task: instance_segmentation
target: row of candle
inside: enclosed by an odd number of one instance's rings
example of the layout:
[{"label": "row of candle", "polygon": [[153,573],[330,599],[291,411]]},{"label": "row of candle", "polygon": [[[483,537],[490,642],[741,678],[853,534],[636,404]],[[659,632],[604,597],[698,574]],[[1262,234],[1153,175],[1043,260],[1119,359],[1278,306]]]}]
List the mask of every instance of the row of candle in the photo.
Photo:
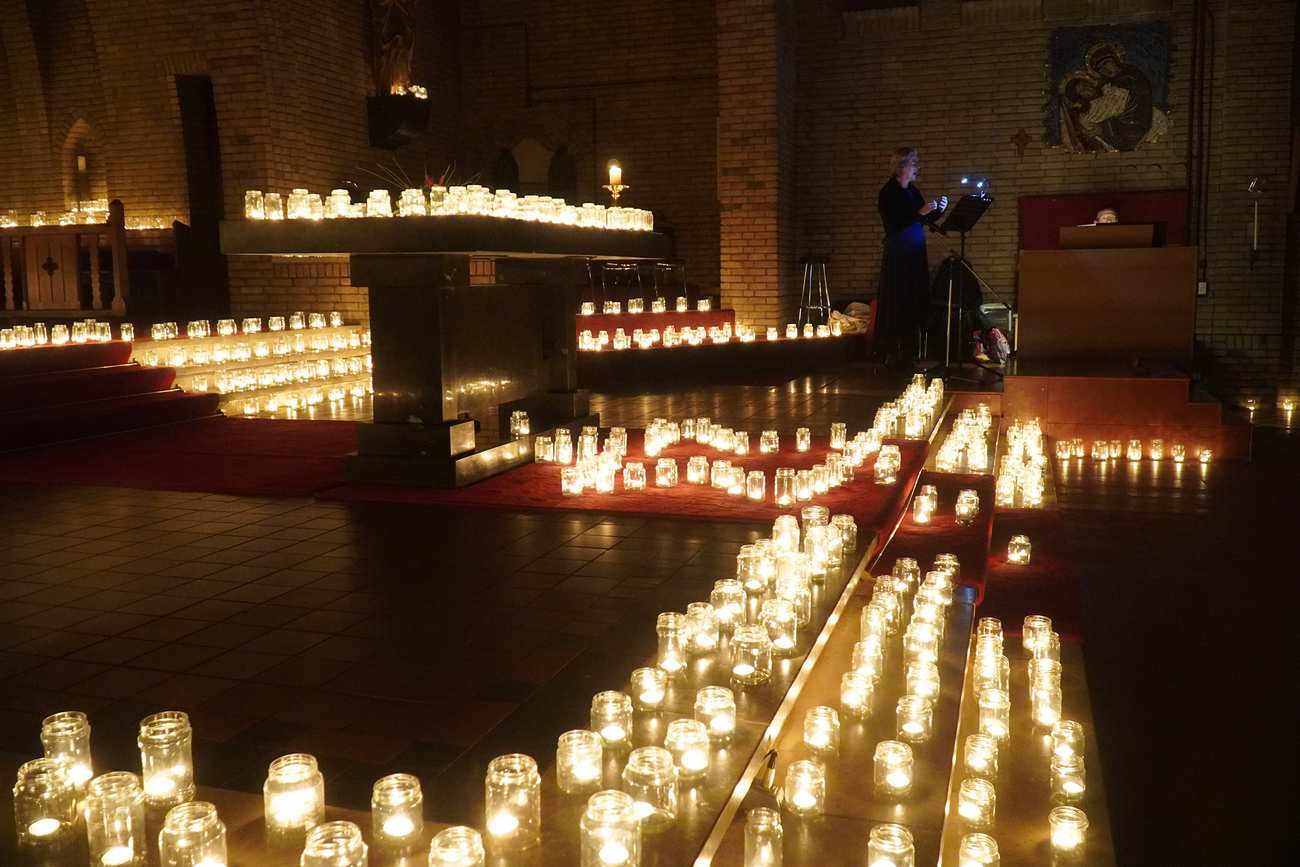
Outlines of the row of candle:
[{"label": "row of candle", "polygon": [[[1165,442],[1158,438],[1150,440],[1145,449],[1142,439],[1133,438],[1128,440],[1095,440],[1091,445],[1090,457],[1095,461],[1103,461],[1125,459],[1132,462],[1142,461],[1144,456],[1153,461],[1165,460],[1166,455]],[[1056,456],[1059,460],[1082,459],[1087,455],[1086,442],[1080,438],[1056,440]],[[1174,443],[1169,446],[1168,457],[1177,463],[1185,462],[1188,449],[1181,443]],[[1197,459],[1202,463],[1209,463],[1213,456],[1213,451],[1205,446],[1196,450]]]},{"label": "row of candle", "polygon": [[[645,298],[629,298],[626,303],[627,314],[641,314],[645,312]],[[623,314],[623,301],[604,301],[602,305],[601,314]],[[651,299],[650,313],[668,313],[667,300],[661,296]],[[689,312],[689,304],[686,296],[675,296],[674,312],[683,313]],[[696,300],[696,312],[708,312],[712,310],[712,299],[707,297]],[[596,314],[596,302],[581,302],[579,315],[587,316]]]},{"label": "row of candle", "polygon": [[372,370],[371,356],[367,353],[348,357],[338,356],[331,358],[269,364],[253,367],[190,375],[189,386],[193,391],[227,394],[265,389],[296,383],[318,382],[348,378],[356,379],[367,376]]},{"label": "row of candle", "polygon": [[480,185],[450,186],[432,185],[428,191],[418,188],[405,188],[399,195],[395,215],[391,195],[388,189],[370,190],[364,203],[353,203],[348,189],[334,189],[326,197],[303,188],[296,188],[283,198],[280,193],[246,190],[244,196],[244,216],[251,220],[306,220],[470,215],[600,229],[653,231],[653,212],[642,209],[584,203],[580,206],[568,204],[561,198],[531,195],[521,197],[506,189],[491,190]]},{"label": "row of candle", "polygon": [[[100,322],[94,319],[85,319],[68,324],[58,323],[48,327],[44,322],[0,328],[0,350],[11,350],[46,345],[83,344],[93,342],[107,342],[112,340],[112,323]],[[124,334],[130,334],[130,323],[122,323]],[[125,335],[122,339],[131,339]]]},{"label": "row of candle", "polygon": [[[278,315],[266,317],[266,330],[271,332],[313,330],[342,327],[344,323],[342,314],[336,310],[328,313],[295,311],[287,316]],[[236,320],[230,318],[217,320],[215,332],[218,337],[231,337],[241,333],[247,335],[263,333],[263,317],[244,317],[237,327]],[[177,339],[179,335],[178,323],[173,321],[153,323],[150,327],[150,335],[153,340]],[[203,339],[213,336],[213,329],[210,320],[191,320],[186,323],[185,336],[190,339]]]},{"label": "row of candle", "polygon": [[[938,508],[938,497],[937,488],[930,483],[919,487],[913,499],[913,521],[918,524],[929,524]],[[973,489],[964,489],[958,492],[954,510],[955,523],[959,525],[973,524],[979,513],[979,493]]]},{"label": "row of candle", "polygon": [[995,505],[1005,508],[1038,508],[1042,507],[1047,481],[1047,461],[1043,446],[1044,440],[1038,420],[1032,419],[1024,422],[1014,421],[1006,428],[1006,450],[999,463],[995,485]]},{"label": "row of candle", "polygon": [[939,472],[959,472],[984,473],[989,467],[989,437],[992,426],[991,411],[987,404],[980,403],[975,409],[964,409],[954,418],[952,426],[936,453],[936,467]]},{"label": "row of candle", "polygon": [[357,401],[373,393],[373,386],[369,378],[348,381],[337,381],[328,386],[303,389],[283,389],[267,394],[249,397],[237,397],[235,401],[240,412],[248,418],[265,413],[275,414],[283,410],[292,418],[299,410],[310,410],[315,407],[326,404],[337,407],[350,398]]},{"label": "row of candle", "polygon": [[[726,344],[734,340],[745,344],[757,341],[757,332],[748,326],[738,325],[733,329],[729,322],[719,326],[682,327],[667,326],[661,334],[659,329],[634,329],[630,336],[623,328],[616,328],[613,336],[605,329],[594,331],[585,328],[578,334],[578,350],[583,351],[603,351],[607,346],[618,352],[634,348],[649,349],[660,343],[666,348],[681,346],[701,346],[707,341],[713,344]],[[838,320],[830,325],[804,325],[802,337],[808,339],[838,337],[843,333]],[[798,339],[801,334],[796,324],[787,324],[785,339]],[[766,341],[776,341],[781,338],[777,327],[767,327]]]}]

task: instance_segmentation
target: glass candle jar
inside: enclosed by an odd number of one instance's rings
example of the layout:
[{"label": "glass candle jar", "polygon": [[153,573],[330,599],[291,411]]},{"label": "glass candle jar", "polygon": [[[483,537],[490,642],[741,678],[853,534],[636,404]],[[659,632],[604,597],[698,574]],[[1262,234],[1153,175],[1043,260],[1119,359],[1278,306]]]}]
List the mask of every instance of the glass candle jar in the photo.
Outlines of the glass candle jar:
[{"label": "glass candle jar", "polygon": [[228,864],[226,827],[219,817],[216,806],[208,802],[198,801],[179,805],[168,811],[158,838],[160,867],[224,867]]},{"label": "glass candle jar", "polygon": [[675,675],[683,669],[686,663],[686,638],[685,615],[675,612],[666,612],[658,615],[656,627],[658,635],[657,667],[669,675]]},{"label": "glass candle jar", "polygon": [[565,794],[575,794],[591,792],[598,788],[601,781],[603,756],[603,738],[598,732],[578,729],[565,732],[559,737],[557,743],[556,766],[557,786]]},{"label": "glass candle jar", "polygon": [[1078,857],[1084,850],[1089,822],[1085,812],[1073,806],[1057,806],[1051,810],[1048,817],[1050,842],[1054,854],[1061,857]]},{"label": "glass candle jar", "polygon": [[979,495],[974,489],[966,489],[959,492],[955,508],[955,519],[957,524],[966,525],[974,522],[979,512]]},{"label": "glass candle jar", "polygon": [[759,470],[753,470],[748,472],[746,479],[746,495],[751,501],[760,502],[764,501],[765,495],[766,478],[764,472]]},{"label": "glass candle jar", "polygon": [[1108,459],[1118,459],[1121,457],[1123,449],[1123,445],[1121,441],[1117,439],[1109,441],[1108,452]]},{"label": "glass candle jar", "polygon": [[667,674],[662,670],[656,667],[643,667],[633,671],[630,680],[630,692],[636,709],[645,712],[652,712],[658,710],[664,701],[668,681]]},{"label": "glass candle jar", "polygon": [[1008,693],[1001,689],[983,689],[978,696],[979,718],[979,732],[990,736],[1000,743],[1008,739],[1010,720],[1010,701]]},{"label": "glass candle jar", "polygon": [[806,710],[803,727],[803,742],[812,752],[820,754],[830,754],[838,751],[840,738],[840,721],[838,712],[833,707],[817,706]]},{"label": "glass candle jar", "polygon": [[680,783],[693,784],[704,779],[708,771],[711,745],[708,726],[699,720],[691,719],[679,719],[669,723],[665,737],[664,746],[672,754]]},{"label": "glass candle jar", "polygon": [[1062,692],[1059,686],[1031,687],[1030,692],[1031,715],[1034,725],[1042,729],[1050,730],[1060,720],[1062,708]]},{"label": "glass candle jar", "polygon": [[716,581],[710,595],[710,602],[715,612],[722,634],[729,635],[737,624],[743,623],[745,607],[745,596],[743,584],[738,579],[721,579]]},{"label": "glass candle jar", "polygon": [[799,452],[806,452],[810,450],[811,446],[811,432],[809,428],[805,427],[800,427],[796,429],[796,450]]},{"label": "glass candle jar", "polygon": [[840,690],[840,709],[845,716],[855,719],[865,719],[870,716],[873,704],[876,679],[862,671],[849,671],[842,674]]},{"label": "glass candle jar", "polygon": [[727,459],[715,459],[712,463],[710,469],[709,479],[711,487],[718,489],[724,490],[728,487],[731,476],[731,462]]},{"label": "glass candle jar", "polygon": [[89,858],[92,867],[141,867],[146,863],[147,845],[143,789],[137,776],[127,772],[109,772],[96,777],[89,782],[82,808],[86,826]]},{"label": "glass candle jar", "polygon": [[366,867],[368,860],[368,848],[357,825],[348,821],[333,821],[316,825],[307,835],[300,861],[300,867]]},{"label": "glass candle jar", "polygon": [[896,708],[896,729],[898,739],[910,743],[924,743],[930,738],[933,716],[933,704],[931,700],[918,695],[904,695],[898,701]]},{"label": "glass candle jar", "polygon": [[783,867],[783,831],[779,811],[762,807],[751,809],[747,815],[745,828],[744,867]]},{"label": "glass candle jar", "polygon": [[187,714],[179,711],[165,711],[146,717],[139,725],[138,746],[141,754],[143,786],[147,802],[152,809],[164,809],[193,799],[195,791],[192,756],[192,731]]},{"label": "glass candle jar", "polygon": [[918,662],[908,664],[906,670],[906,687],[908,693],[931,699],[935,699],[938,695],[940,687],[939,674],[937,664],[930,662]]},{"label": "glass candle jar", "polygon": [[1066,757],[1076,755],[1082,756],[1085,751],[1084,731],[1080,723],[1070,720],[1059,720],[1051,731],[1052,755],[1059,757]]},{"label": "glass candle jar", "polygon": [[583,484],[581,470],[575,466],[564,466],[561,470],[560,481],[561,479],[561,492],[563,496],[578,496],[582,494],[584,485]]},{"label": "glass candle jar", "polygon": [[19,846],[24,847],[60,846],[69,839],[76,819],[77,795],[66,766],[50,758],[41,758],[26,762],[18,769],[16,782],[13,790],[15,825]]},{"label": "glass candle jar", "polygon": [[997,636],[999,643],[999,653],[1003,635],[1003,631],[1001,622],[998,618],[988,617],[982,617],[977,620],[975,632],[976,636]]},{"label": "glass candle jar", "polygon": [[533,441],[534,459],[536,463],[550,463],[555,461],[555,449],[553,437],[548,436],[537,436]]},{"label": "glass candle jar", "polygon": [[324,820],[324,782],[315,757],[307,754],[290,754],[276,759],[270,765],[264,787],[264,805],[267,830],[273,836],[300,833]]},{"label": "glass candle jar", "polygon": [[676,819],[678,790],[676,769],[671,752],[661,747],[649,746],[633,750],[623,771],[623,788],[634,800],[634,811],[643,831],[653,833],[670,826]]},{"label": "glass candle jar", "polygon": [[820,764],[810,760],[798,760],[790,764],[787,769],[783,791],[785,804],[795,814],[802,817],[812,817],[821,815],[825,810],[826,787],[825,771]]},{"label": "glass candle jar", "polygon": [[590,729],[599,734],[605,746],[612,749],[621,749],[627,745],[631,737],[633,706],[631,698],[622,692],[614,691],[602,691],[592,698],[590,713]]},{"label": "glass candle jar", "polygon": [[605,790],[592,795],[580,820],[581,867],[634,867],[640,863],[641,834],[634,801],[631,795],[618,790]]},{"label": "glass candle jar", "polygon": [[796,474],[794,468],[777,468],[774,480],[774,502],[778,507],[787,508],[792,507],[796,501]]},{"label": "glass candle jar", "polygon": [[1086,792],[1086,767],[1082,754],[1075,753],[1067,756],[1053,755],[1051,762],[1051,782],[1052,802],[1058,804],[1077,804],[1082,801]]},{"label": "glass candle jar", "polygon": [[913,522],[919,524],[927,524],[930,522],[932,510],[928,499],[919,495],[914,497],[913,502]]},{"label": "glass candle jar", "polygon": [[830,424],[829,443],[829,448],[833,450],[844,450],[847,436],[847,425],[843,422],[834,422]]},{"label": "glass candle jar", "polygon": [[677,461],[672,458],[659,458],[656,462],[656,471],[655,482],[657,487],[672,487],[676,486],[678,479],[678,468]]},{"label": "glass candle jar", "polygon": [[371,805],[374,837],[378,846],[390,851],[408,853],[421,846],[424,826],[422,790],[418,779],[411,774],[397,773],[382,778],[373,785]]},{"label": "glass candle jar", "polygon": [[996,794],[994,786],[989,780],[979,777],[973,777],[962,780],[959,786],[957,812],[970,828],[985,829],[992,825],[996,808]]},{"label": "glass candle jar", "polygon": [[540,777],[536,763],[530,756],[516,753],[496,757],[488,765],[485,780],[485,826],[489,835],[490,847],[502,851],[518,850],[536,845],[540,838]]},{"label": "glass candle jar", "polygon": [[883,797],[892,800],[899,800],[910,793],[914,776],[914,759],[911,747],[905,743],[893,740],[884,740],[876,745],[873,762],[873,781],[876,792]]},{"label": "glass candle jar", "polygon": [[90,744],[91,727],[84,713],[77,711],[65,711],[46,717],[42,722],[40,736],[46,757],[64,766],[67,772],[67,777],[78,797],[84,795],[86,785],[93,776],[93,766]]},{"label": "glass candle jar", "polygon": [[716,743],[724,744],[730,741],[734,733],[736,725],[736,705],[733,692],[726,687],[710,686],[700,689],[697,693],[694,705],[694,718],[707,726],[710,738]]},{"label": "glass candle jar", "polygon": [[765,600],[761,605],[759,620],[766,629],[773,648],[773,653],[778,656],[788,656],[796,654],[797,644],[798,616],[793,602],[783,598]]},{"label": "glass candle jar", "polygon": [[646,483],[646,472],[644,464],[639,462],[629,462],[623,466],[623,486],[625,491],[639,491],[644,490]]},{"label": "glass candle jar", "polygon": [[915,863],[914,843],[911,833],[902,825],[888,823],[876,825],[871,831],[868,842],[867,864],[871,867],[914,867]]},{"label": "glass candle jar", "polygon": [[698,655],[708,654],[717,650],[719,642],[719,626],[714,607],[709,602],[695,602],[688,605],[686,615],[686,628],[688,635],[687,643],[689,652]]},{"label": "glass candle jar", "polygon": [[994,838],[984,833],[974,832],[963,836],[959,844],[957,867],[1000,867],[1000,856],[998,846]]},{"label": "glass candle jar", "polygon": [[481,836],[477,830],[464,826],[454,826],[438,832],[432,840],[429,852],[428,867],[484,867],[485,859],[485,852]]},{"label": "glass candle jar", "polygon": [[874,680],[878,680],[883,673],[884,661],[882,635],[867,633],[862,639],[855,643],[851,657],[851,670],[862,674]]},{"label": "glass candle jar", "polygon": [[1029,538],[1024,535],[1013,535],[1008,544],[1008,562],[1018,565],[1026,565],[1030,562],[1031,552],[1031,544]]},{"label": "glass candle jar", "polygon": [[748,431],[735,431],[733,435],[733,450],[736,455],[743,456],[749,454],[749,435]]},{"label": "glass candle jar", "polygon": [[773,649],[766,628],[761,625],[742,625],[735,628],[730,645],[732,659],[731,678],[734,682],[743,685],[754,685],[766,682],[771,677]]},{"label": "glass candle jar", "polygon": [[1052,629],[1052,620],[1044,615],[1029,615],[1024,618],[1022,628],[1022,648],[1025,658],[1034,656],[1034,649],[1038,643],[1045,639]]},{"label": "glass candle jar", "polygon": [[963,748],[963,767],[968,775],[996,779],[998,772],[998,740],[989,734],[976,733],[966,736]]},{"label": "glass candle jar", "polygon": [[690,484],[696,484],[700,485],[707,484],[709,480],[709,462],[706,456],[695,455],[689,458],[687,468],[687,482]]}]

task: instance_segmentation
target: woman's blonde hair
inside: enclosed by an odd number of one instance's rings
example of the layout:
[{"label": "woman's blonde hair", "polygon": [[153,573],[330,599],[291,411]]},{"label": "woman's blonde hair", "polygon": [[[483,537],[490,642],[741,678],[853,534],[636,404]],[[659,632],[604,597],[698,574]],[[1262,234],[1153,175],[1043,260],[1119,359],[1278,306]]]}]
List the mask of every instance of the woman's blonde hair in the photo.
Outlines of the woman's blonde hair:
[{"label": "woman's blonde hair", "polygon": [[917,148],[908,146],[895,149],[892,155],[890,165],[891,175],[895,176],[901,172],[911,160],[917,158],[918,154]]}]

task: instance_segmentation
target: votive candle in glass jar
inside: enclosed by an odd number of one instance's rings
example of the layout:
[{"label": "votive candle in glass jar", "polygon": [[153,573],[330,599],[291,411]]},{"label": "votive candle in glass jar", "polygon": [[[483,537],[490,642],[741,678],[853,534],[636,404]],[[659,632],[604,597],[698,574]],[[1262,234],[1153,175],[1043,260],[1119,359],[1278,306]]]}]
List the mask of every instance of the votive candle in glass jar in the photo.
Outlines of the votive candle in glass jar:
[{"label": "votive candle in glass jar", "polygon": [[1132,461],[1141,461],[1143,451],[1141,439],[1131,439],[1127,441],[1126,456],[1127,460]]},{"label": "votive candle in glass jar", "polygon": [[635,815],[640,822],[642,831],[655,832],[670,826],[675,820],[677,811],[678,787],[677,774],[672,754],[663,747],[649,746],[635,749],[630,754],[622,775],[624,791],[633,798]]},{"label": "votive candle in glass jar", "polygon": [[1053,756],[1065,757],[1084,754],[1085,748],[1084,730],[1081,724],[1071,720],[1060,720],[1053,728],[1051,733],[1052,749]]},{"label": "votive candle in glass jar", "polygon": [[274,837],[299,834],[324,820],[324,782],[315,757],[307,754],[290,754],[278,758],[270,764],[264,787],[264,809],[268,833]]},{"label": "votive candle in glass jar", "polygon": [[641,833],[634,800],[630,794],[615,790],[603,790],[592,795],[580,820],[581,867],[634,867],[640,863]]},{"label": "votive candle in glass jar", "polygon": [[561,492],[563,496],[580,496],[583,490],[583,485],[581,475],[581,470],[575,466],[565,466],[561,468]]},{"label": "votive candle in glass jar", "polygon": [[631,735],[633,707],[631,698],[624,693],[610,690],[597,693],[592,699],[590,713],[590,728],[599,734],[606,746],[613,749],[618,749],[627,745]]},{"label": "votive candle in glass jar", "polygon": [[658,645],[657,666],[670,676],[679,672],[685,667],[686,661],[685,643],[687,639],[684,614],[674,612],[666,612],[658,615],[656,627],[658,635]]},{"label": "votive candle in glass jar", "polygon": [[372,787],[371,809],[374,838],[378,846],[390,851],[409,852],[421,844],[424,826],[423,811],[423,797],[419,779],[410,774],[396,773],[377,780]]},{"label": "votive candle in glass jar", "polygon": [[1180,443],[1173,443],[1170,448],[1171,458],[1177,463],[1182,463],[1185,459],[1186,450],[1184,445]]},{"label": "votive candle in glass jar", "polygon": [[699,655],[713,653],[719,646],[719,627],[716,613],[711,604],[707,602],[695,602],[688,605],[686,615],[687,644],[689,652]]},{"label": "votive candle in glass jar", "polygon": [[796,450],[799,452],[805,452],[810,450],[811,446],[811,432],[809,428],[805,427],[800,427],[796,429]]},{"label": "votive candle in glass jar", "polygon": [[84,794],[86,785],[94,775],[90,744],[91,727],[85,714],[79,711],[65,711],[48,716],[42,722],[40,735],[46,758],[52,759],[65,767],[69,781],[79,797]]},{"label": "votive candle in glass jar", "polygon": [[1008,562],[1017,565],[1026,565],[1030,562],[1031,552],[1031,544],[1029,538],[1024,535],[1013,535],[1008,544]]},{"label": "votive candle in glass jar", "polygon": [[501,851],[509,851],[527,848],[536,845],[540,838],[540,777],[535,760],[526,755],[515,753],[496,757],[489,763],[485,779],[485,826],[489,836],[489,847]]},{"label": "votive candle in glass jar", "polygon": [[76,820],[77,794],[68,773],[68,767],[51,758],[39,758],[25,763],[18,769],[16,782],[13,790],[15,823],[18,842],[22,848],[62,846],[70,838],[70,833]]},{"label": "votive candle in glass jar", "polygon": [[966,489],[959,492],[955,508],[955,519],[957,524],[963,525],[973,523],[979,513],[979,500],[978,493],[972,489]]},{"label": "votive candle in glass jar", "polygon": [[963,748],[963,766],[968,775],[996,779],[998,772],[998,740],[991,735],[979,733],[966,736]]},{"label": "votive candle in glass jar", "polygon": [[260,220],[265,218],[264,199],[262,191],[258,190],[246,190],[244,196],[244,210],[246,219],[255,219]]},{"label": "votive candle in glass jar", "polygon": [[665,736],[664,747],[671,752],[677,769],[679,782],[691,784],[704,779],[708,771],[711,745],[708,726],[699,720],[691,719],[678,719],[669,723]]},{"label": "votive candle in glass jar", "polygon": [[1045,639],[1052,629],[1052,620],[1044,615],[1029,615],[1024,618],[1022,628],[1022,649],[1025,657],[1031,657],[1035,655],[1034,650],[1037,645]]},{"label": "votive candle in glass jar", "polygon": [[833,707],[817,706],[808,709],[805,715],[803,729],[803,742],[812,751],[819,754],[830,754],[838,750],[840,738],[840,721],[838,712]]},{"label": "votive candle in glass jar", "polygon": [[1084,850],[1089,822],[1085,812],[1073,806],[1057,806],[1051,810],[1048,817],[1051,848],[1056,855],[1064,857],[1078,857]]},{"label": "votive candle in glass jar", "polygon": [[549,436],[537,436],[534,440],[533,445],[535,462],[540,463],[550,463],[555,461],[555,448],[553,439]]},{"label": "votive candle in glass jar", "polygon": [[557,787],[566,794],[588,793],[599,787],[602,774],[603,750],[602,736],[597,732],[579,729],[563,733],[557,740],[556,769]]},{"label": "votive candle in glass jar", "polygon": [[902,825],[887,823],[877,825],[871,829],[868,843],[867,866],[872,867],[914,867],[915,863],[914,843],[910,831]]},{"label": "votive candle in glass jar", "polygon": [[743,584],[738,579],[719,579],[715,583],[710,595],[710,601],[723,634],[729,636],[736,626],[743,622],[745,611],[745,596]]},{"label": "votive candle in glass jar", "polygon": [[773,648],[765,626],[760,625],[740,625],[734,630],[730,645],[732,659],[731,678],[734,682],[744,685],[753,685],[766,682],[771,677]]},{"label": "votive candle in glass jar", "polygon": [[1000,743],[1008,738],[1010,722],[1010,700],[1007,692],[1000,689],[983,689],[978,695],[979,719],[979,732],[991,736]]},{"label": "votive candle in glass jar", "polygon": [[878,743],[875,748],[873,763],[873,779],[876,792],[886,798],[893,800],[901,799],[910,793],[913,784],[914,772],[914,757],[911,747],[906,743],[893,740],[886,740]]},{"label": "votive candle in glass jar", "polygon": [[830,425],[829,444],[831,450],[844,450],[847,437],[847,425],[843,422],[834,422]]},{"label": "votive candle in glass jar", "polygon": [[764,472],[759,470],[753,470],[748,473],[746,479],[746,492],[748,499],[757,502],[763,501],[765,497],[765,489],[766,481]]},{"label": "votive candle in glass jar", "polygon": [[776,470],[773,490],[775,503],[778,507],[785,508],[792,507],[796,501],[796,473],[794,469],[782,467]]},{"label": "votive candle in glass jar", "polygon": [[89,858],[92,867],[141,867],[146,863],[147,847],[144,801],[144,793],[136,776],[127,772],[109,772],[96,777],[89,782],[82,808],[86,826]]},{"label": "votive candle in glass jar", "polygon": [[733,736],[736,725],[736,706],[734,694],[729,688],[717,686],[710,686],[700,689],[697,693],[694,705],[694,718],[708,726],[709,737],[716,743],[728,743]]},{"label": "votive candle in glass jar", "polygon": [[300,860],[300,867],[366,867],[368,860],[368,847],[364,841],[359,826],[349,821],[333,821],[317,825],[308,832]]},{"label": "votive candle in glass jar", "polygon": [[627,462],[623,468],[623,486],[626,491],[639,491],[644,490],[646,483],[646,472],[644,464],[639,462]]},{"label": "votive candle in glass jar", "polygon": [[931,519],[931,507],[928,498],[917,496],[913,500],[913,517],[914,523],[921,524],[928,524]]},{"label": "votive candle in glass jar", "polygon": [[659,709],[664,700],[667,687],[667,674],[662,670],[656,667],[643,667],[633,671],[630,680],[630,690],[636,710],[653,712]]},{"label": "votive candle in glass jar", "polygon": [[1157,438],[1150,440],[1149,449],[1149,454],[1152,461],[1161,461],[1164,457],[1164,440]]},{"label": "votive candle in glass jar", "polygon": [[996,793],[993,784],[988,780],[981,777],[973,777],[962,780],[959,786],[957,811],[959,816],[964,819],[968,826],[975,829],[986,829],[993,824],[996,808]]},{"label": "votive candle in glass jar", "polygon": [[217,809],[211,802],[196,801],[175,806],[167,812],[159,837],[159,867],[224,867],[228,863],[226,827],[219,817]]},{"label": "votive candle in glass jar", "polygon": [[656,464],[656,473],[655,482],[657,487],[673,487],[677,484],[678,478],[678,468],[677,461],[672,458],[658,458]]},{"label": "votive candle in glass jar", "polygon": [[1000,867],[1000,855],[997,843],[991,836],[980,832],[973,832],[963,836],[959,844],[957,867]]},{"label": "votive candle in glass jar", "polygon": [[766,599],[762,604],[759,616],[760,622],[767,630],[775,654],[779,656],[793,655],[797,649],[797,634],[799,619],[793,602],[785,598]]},{"label": "votive candle in glass jar", "polygon": [[855,518],[848,514],[837,514],[831,518],[831,525],[839,529],[842,541],[842,550],[847,553],[856,551],[857,545],[857,527]]},{"label": "votive candle in glass jar", "polygon": [[1062,692],[1059,686],[1051,687],[1043,687],[1031,686],[1030,694],[1031,706],[1031,717],[1035,726],[1050,730],[1060,720],[1062,709]]},{"label": "votive candle in glass jar", "polygon": [[787,769],[783,790],[785,804],[795,814],[802,817],[812,817],[821,815],[825,810],[826,787],[825,771],[820,764],[810,760],[798,760],[790,764]]},{"label": "votive candle in glass jar", "polygon": [[1122,456],[1123,446],[1122,442],[1117,439],[1110,441],[1107,452],[1109,459],[1118,459]]},{"label": "votive candle in glass jar", "polygon": [[870,716],[874,698],[876,679],[863,671],[847,671],[841,676],[840,699],[840,706],[843,713],[850,718],[864,719]]},{"label": "votive candle in glass jar", "polygon": [[481,836],[477,830],[464,826],[452,826],[441,831],[433,837],[429,852],[428,867],[485,867],[485,852]]},{"label": "votive candle in glass jar", "polygon": [[1081,754],[1076,753],[1066,756],[1054,755],[1051,760],[1051,782],[1052,802],[1058,804],[1076,804],[1082,801],[1086,792],[1086,770],[1084,758]]},{"label": "votive candle in glass jar", "polygon": [[937,698],[940,688],[939,671],[936,663],[918,661],[909,663],[906,668],[906,685],[908,693],[932,699]]},{"label": "votive candle in glass jar", "polygon": [[139,725],[138,746],[141,754],[143,787],[148,805],[154,809],[164,809],[193,799],[195,791],[192,756],[192,731],[187,714],[180,711],[165,711],[146,717]]},{"label": "votive candle in glass jar", "polygon": [[704,485],[709,483],[709,459],[705,456],[697,455],[689,458],[687,468],[687,483],[692,484]]},{"label": "votive candle in glass jar", "polygon": [[747,815],[745,830],[744,867],[783,867],[783,831],[779,811],[761,807],[751,809]]},{"label": "votive candle in glass jar", "polygon": [[933,703],[930,699],[917,695],[903,695],[898,701],[896,708],[896,730],[898,739],[911,743],[923,743],[929,739],[931,733],[933,717]]}]

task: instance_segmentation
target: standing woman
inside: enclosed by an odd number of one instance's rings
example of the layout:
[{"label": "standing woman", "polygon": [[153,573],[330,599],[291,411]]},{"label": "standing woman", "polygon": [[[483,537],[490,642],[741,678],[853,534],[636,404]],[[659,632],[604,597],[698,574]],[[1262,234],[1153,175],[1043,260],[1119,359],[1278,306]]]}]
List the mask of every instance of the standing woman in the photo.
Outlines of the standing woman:
[{"label": "standing woman", "polygon": [[928,315],[930,279],[926,247],[925,225],[934,222],[947,206],[947,196],[927,201],[914,184],[920,165],[916,147],[902,147],[894,152],[891,165],[893,175],[879,191],[878,206],[885,233],[880,284],[877,299],[876,334],[889,356],[916,359],[919,353],[919,336]]}]

